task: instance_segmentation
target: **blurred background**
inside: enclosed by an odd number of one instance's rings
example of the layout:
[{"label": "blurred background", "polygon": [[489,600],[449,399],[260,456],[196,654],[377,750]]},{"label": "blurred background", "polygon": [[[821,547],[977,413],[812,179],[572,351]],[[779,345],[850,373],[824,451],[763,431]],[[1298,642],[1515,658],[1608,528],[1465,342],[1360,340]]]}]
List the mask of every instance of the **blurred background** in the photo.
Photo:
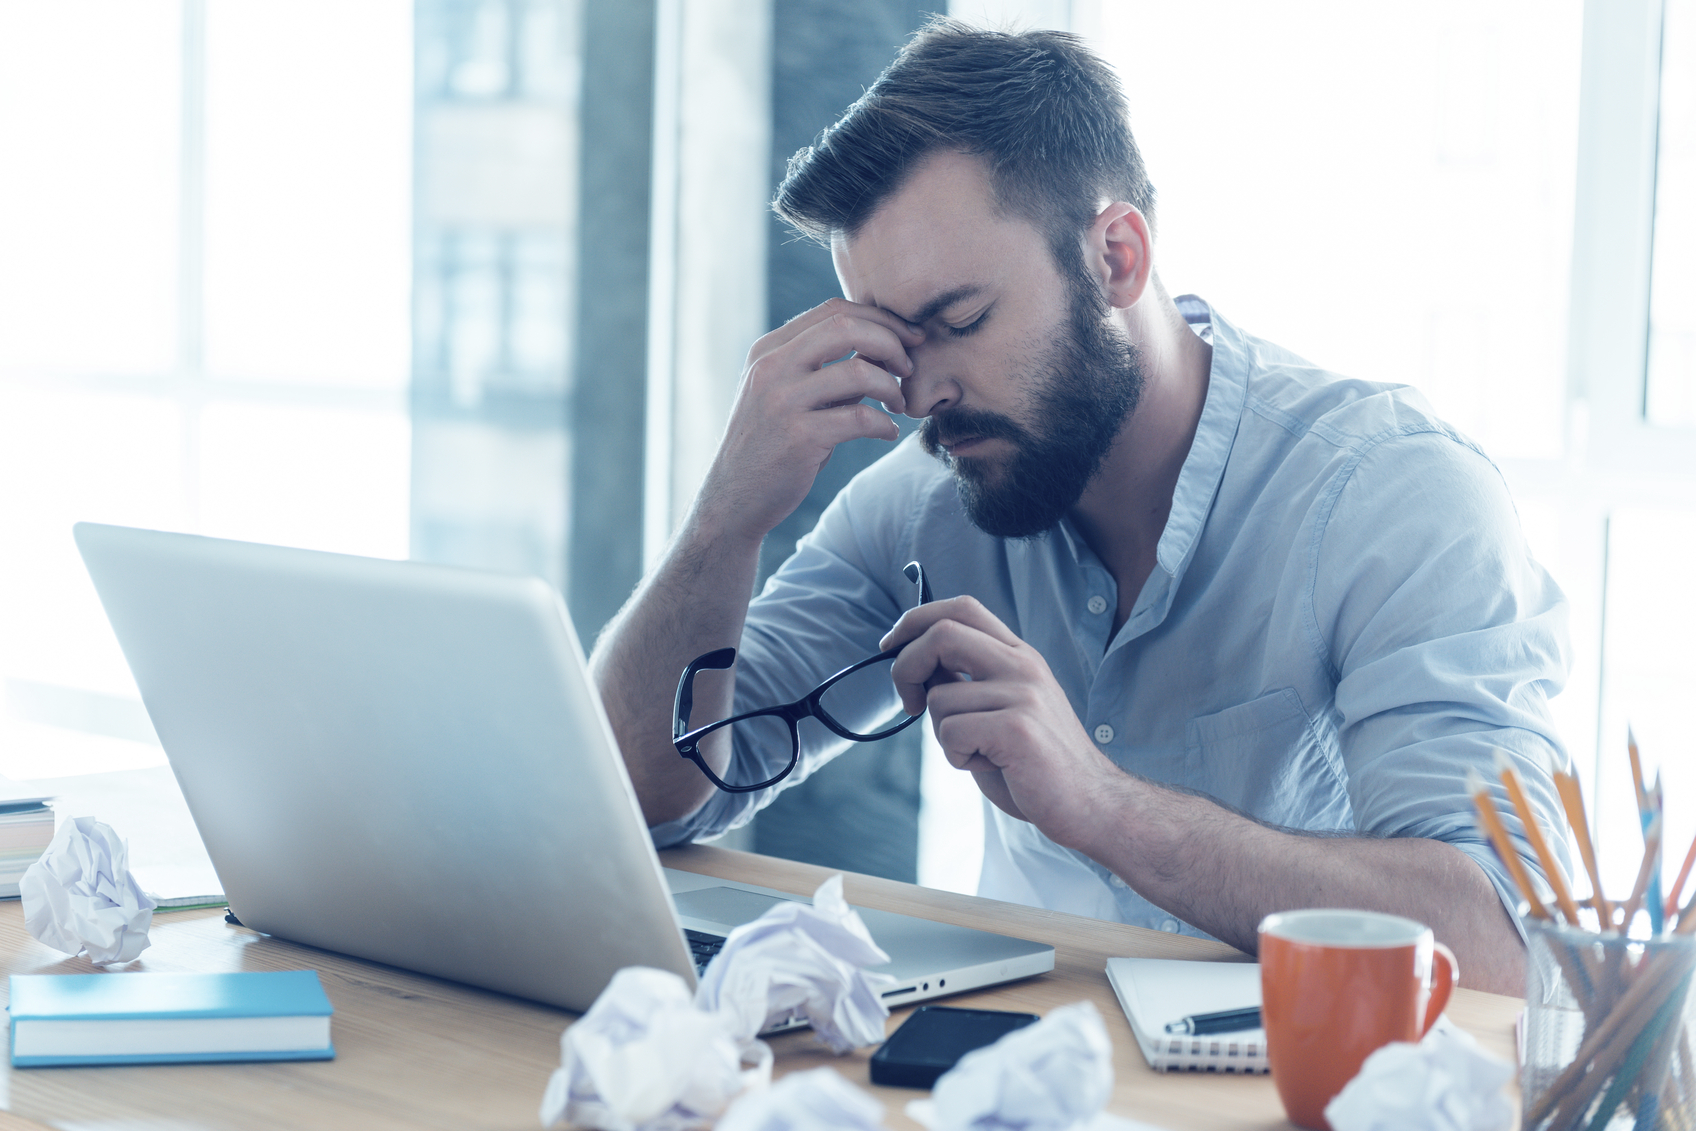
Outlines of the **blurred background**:
[{"label": "blurred background", "polygon": [[[663,547],[701,480],[753,338],[838,291],[826,252],[783,231],[765,207],[786,160],[853,101],[938,3],[835,0],[0,0],[0,776],[22,780],[155,766],[165,759],[70,539],[70,524],[90,520],[535,574],[561,589],[586,647]],[[1415,7],[1332,0],[956,0],[948,13],[998,26],[1049,26],[1084,34],[1120,71],[1159,201],[1158,268],[1172,294],[1198,292],[1238,324],[1340,373],[1415,385],[1502,466],[1533,549],[1572,599],[1573,676],[1556,706],[1569,754],[1599,812],[1606,873],[1628,888],[1640,846],[1623,748],[1628,719],[1667,785],[1669,846],[1696,832],[1696,597],[1687,578],[1696,549],[1696,0],[1431,0]],[[725,840],[735,845],[960,890],[975,889],[983,816],[975,789],[922,746],[918,726],[877,748],[853,750]],[[885,449],[870,442],[839,451],[802,509],[767,541],[763,569],[775,568],[846,478]]]}]

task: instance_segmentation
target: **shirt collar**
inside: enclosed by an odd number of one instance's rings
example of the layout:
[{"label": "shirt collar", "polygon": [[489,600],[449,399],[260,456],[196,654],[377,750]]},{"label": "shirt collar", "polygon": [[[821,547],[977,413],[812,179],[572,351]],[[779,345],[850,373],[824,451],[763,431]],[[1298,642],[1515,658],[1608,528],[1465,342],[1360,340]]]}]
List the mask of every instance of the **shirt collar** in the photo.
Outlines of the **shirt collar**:
[{"label": "shirt collar", "polygon": [[1218,490],[1237,433],[1246,399],[1246,385],[1251,363],[1251,349],[1241,332],[1214,313],[1205,301],[1194,295],[1183,295],[1175,303],[1192,326],[1211,325],[1212,356],[1208,388],[1192,445],[1181,469],[1168,519],[1157,547],[1157,560],[1162,570],[1176,580],[1192,556]]}]

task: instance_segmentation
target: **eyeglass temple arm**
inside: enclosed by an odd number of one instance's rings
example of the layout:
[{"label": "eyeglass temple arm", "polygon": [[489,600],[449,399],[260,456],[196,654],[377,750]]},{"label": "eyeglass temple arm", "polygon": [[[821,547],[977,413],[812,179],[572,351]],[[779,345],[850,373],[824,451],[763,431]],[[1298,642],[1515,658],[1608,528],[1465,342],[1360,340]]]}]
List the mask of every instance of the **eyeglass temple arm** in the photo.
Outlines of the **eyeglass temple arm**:
[{"label": "eyeglass temple arm", "polygon": [[920,591],[919,598],[921,604],[932,602],[932,593],[921,563],[915,560],[903,567],[903,571],[910,581],[918,585]]},{"label": "eyeglass temple arm", "polygon": [[693,704],[693,680],[698,671],[705,669],[721,670],[730,668],[736,660],[737,650],[733,647],[726,647],[700,656],[688,665],[680,678],[674,704],[674,738],[683,735],[686,731]]}]

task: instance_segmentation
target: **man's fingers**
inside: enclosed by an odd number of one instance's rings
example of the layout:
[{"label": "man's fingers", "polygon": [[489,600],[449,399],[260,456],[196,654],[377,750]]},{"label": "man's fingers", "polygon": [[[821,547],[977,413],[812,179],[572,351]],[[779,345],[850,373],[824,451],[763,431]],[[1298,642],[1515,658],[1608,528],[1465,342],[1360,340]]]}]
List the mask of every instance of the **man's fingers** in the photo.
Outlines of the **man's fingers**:
[{"label": "man's fingers", "polygon": [[886,326],[906,343],[916,345],[924,340],[924,333],[921,328],[880,307],[858,303],[836,296],[798,315],[766,336],[775,343],[789,340],[815,325],[840,314],[847,314]]},{"label": "man's fingers", "polygon": [[814,437],[820,444],[833,446],[852,439],[863,438],[879,439],[892,441],[899,438],[899,427],[889,415],[872,406],[856,400],[848,404],[822,409],[810,415],[809,423],[815,430]]},{"label": "man's fingers", "polygon": [[998,728],[1003,727],[1011,721],[1008,712],[988,710],[955,714],[933,719],[933,730],[948,761],[957,768],[980,773],[1001,770]]},{"label": "man's fingers", "polygon": [[1020,644],[1020,638],[974,597],[967,595],[922,604],[906,612],[879,643],[880,651],[899,647],[919,637],[941,622],[952,621],[975,630],[1004,645],[1015,647]]},{"label": "man's fingers", "polygon": [[[762,351],[757,345],[745,372],[741,395],[766,404],[785,404],[791,409],[810,409],[865,396],[875,397],[897,413],[907,408],[900,381],[914,370],[899,338],[885,327],[839,315],[813,327],[783,347]],[[851,398],[847,386],[854,386]]]},{"label": "man's fingers", "polygon": [[927,693],[932,694],[939,684],[955,682],[962,677],[975,682],[1022,676],[1017,653],[1017,638],[1010,644],[959,621],[943,618],[933,625],[921,637],[903,646],[891,669],[891,676],[910,714],[925,704]]},{"label": "man's fingers", "polygon": [[885,369],[856,356],[829,367],[808,383],[804,390],[812,408],[833,408],[858,403],[865,397],[875,398],[895,412],[900,412],[905,403],[900,391],[899,381]]},{"label": "man's fingers", "polygon": [[847,314],[840,313],[809,328],[775,353],[808,370],[827,368],[853,354],[878,364],[899,377],[911,377],[914,367],[903,340],[885,325]]},{"label": "man's fingers", "polygon": [[933,685],[927,696],[927,706],[934,723],[959,715],[989,713],[1014,708],[1028,698],[1022,686],[1006,680],[964,680]]},{"label": "man's fingers", "polygon": [[903,346],[916,346],[924,340],[923,331],[888,311],[878,307],[855,303],[842,298],[833,298],[801,314],[764,336],[754,347],[756,352],[765,352],[788,343],[820,324],[840,315],[845,315],[885,327],[899,339]]}]

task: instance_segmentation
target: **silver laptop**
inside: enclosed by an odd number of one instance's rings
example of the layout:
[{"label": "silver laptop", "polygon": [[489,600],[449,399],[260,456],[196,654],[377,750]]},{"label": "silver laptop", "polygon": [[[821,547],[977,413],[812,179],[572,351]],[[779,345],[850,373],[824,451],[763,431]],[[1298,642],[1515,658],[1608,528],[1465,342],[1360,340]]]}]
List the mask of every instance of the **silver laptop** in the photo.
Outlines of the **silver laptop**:
[{"label": "silver laptop", "polygon": [[[728,930],[761,914],[787,893],[661,868],[568,616],[556,592],[541,580],[85,523],[75,527],[76,540],[235,915],[244,925],[275,936],[581,1011],[624,965],[672,970],[690,982]],[[884,970],[899,981],[885,998],[897,1005],[1047,972],[1055,961],[1048,945],[862,908],[868,929],[893,959]]]}]

